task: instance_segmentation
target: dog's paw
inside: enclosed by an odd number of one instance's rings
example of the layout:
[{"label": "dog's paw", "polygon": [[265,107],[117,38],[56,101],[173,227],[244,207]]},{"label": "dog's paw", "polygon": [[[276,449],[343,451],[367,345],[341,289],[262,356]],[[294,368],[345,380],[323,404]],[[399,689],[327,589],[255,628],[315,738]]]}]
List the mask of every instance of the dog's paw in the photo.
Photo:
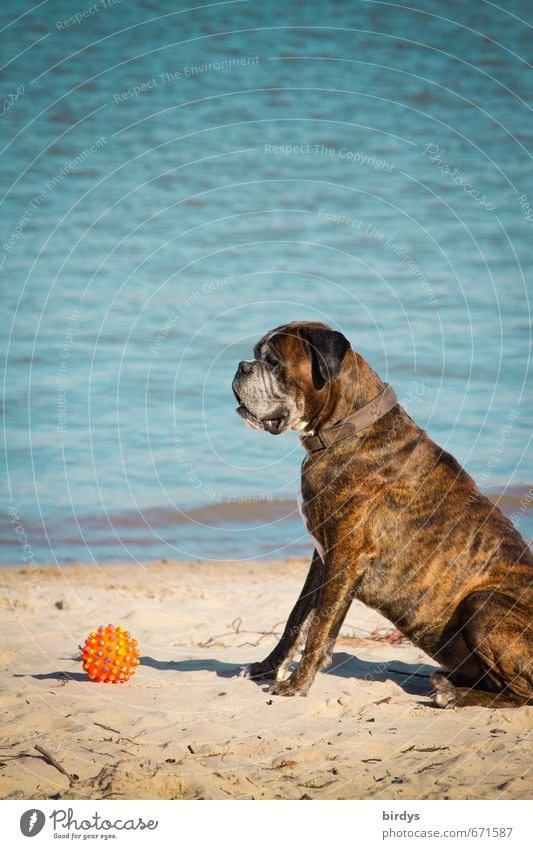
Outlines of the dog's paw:
[{"label": "dog's paw", "polygon": [[276,675],[276,671],[261,662],[258,662],[241,667],[239,673],[239,677],[250,679],[275,679]]},{"label": "dog's paw", "polygon": [[431,683],[434,689],[433,699],[438,707],[443,708],[450,708],[455,706],[457,698],[456,688],[443,673],[436,673],[431,676]]},{"label": "dog's paw", "polygon": [[269,689],[270,694],[284,696],[295,696],[299,695],[303,696],[307,695],[308,689],[297,685],[297,684],[289,678],[285,680],[280,680],[273,683]]}]

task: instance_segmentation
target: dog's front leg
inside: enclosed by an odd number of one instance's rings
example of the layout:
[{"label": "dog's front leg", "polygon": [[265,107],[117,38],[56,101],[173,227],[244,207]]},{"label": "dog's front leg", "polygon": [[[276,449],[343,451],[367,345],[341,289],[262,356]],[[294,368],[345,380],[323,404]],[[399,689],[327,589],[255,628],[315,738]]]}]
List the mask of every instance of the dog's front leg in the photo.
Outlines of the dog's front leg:
[{"label": "dog's front leg", "polygon": [[288,679],[276,681],[269,690],[274,694],[287,696],[306,695],[319,669],[328,663],[333,644],[352,601],[351,593],[353,582],[349,570],[343,570],[330,577],[326,568],[324,583],[321,589],[317,605],[310,622],[304,653],[297,668]]},{"label": "dog's front leg", "polygon": [[286,670],[299,646],[305,638],[307,625],[313,613],[323,579],[323,561],[315,549],[309,571],[301,593],[288,619],[282,636],[279,642],[273,650],[263,661],[252,664],[244,669],[245,677],[275,679],[281,677]]}]

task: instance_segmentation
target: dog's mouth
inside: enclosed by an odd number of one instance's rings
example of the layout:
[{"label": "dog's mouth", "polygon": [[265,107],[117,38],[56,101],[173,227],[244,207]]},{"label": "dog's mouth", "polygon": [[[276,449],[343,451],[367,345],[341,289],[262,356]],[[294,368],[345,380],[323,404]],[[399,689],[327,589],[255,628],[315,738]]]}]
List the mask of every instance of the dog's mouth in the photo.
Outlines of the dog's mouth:
[{"label": "dog's mouth", "polygon": [[247,423],[254,427],[263,429],[273,435],[279,435],[284,429],[288,416],[287,414],[283,414],[276,417],[272,417],[260,419],[253,415],[247,407],[242,402],[237,392],[233,390],[236,398],[239,405],[236,411],[241,418]]}]

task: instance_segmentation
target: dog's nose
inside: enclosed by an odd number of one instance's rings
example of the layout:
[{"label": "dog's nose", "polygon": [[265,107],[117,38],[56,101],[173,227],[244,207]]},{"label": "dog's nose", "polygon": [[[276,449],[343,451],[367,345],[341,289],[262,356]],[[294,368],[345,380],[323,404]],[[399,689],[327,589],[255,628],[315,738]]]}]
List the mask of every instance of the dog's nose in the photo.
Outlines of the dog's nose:
[{"label": "dog's nose", "polygon": [[239,363],[238,372],[240,374],[244,374],[244,375],[248,374],[252,371],[253,365],[253,363],[249,361],[242,361]]}]

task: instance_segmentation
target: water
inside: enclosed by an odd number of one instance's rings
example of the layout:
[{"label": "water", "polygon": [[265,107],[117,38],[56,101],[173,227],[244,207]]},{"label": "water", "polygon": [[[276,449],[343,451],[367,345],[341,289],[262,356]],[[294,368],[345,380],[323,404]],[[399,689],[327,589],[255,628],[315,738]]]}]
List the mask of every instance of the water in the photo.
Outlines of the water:
[{"label": "water", "polygon": [[4,61],[1,178],[6,497],[3,510],[2,563],[19,563],[24,553],[12,519],[19,518],[36,562],[255,557],[308,553],[311,547],[294,508],[302,452],[294,432],[277,438],[244,429],[235,414],[230,385],[235,366],[268,328],[292,319],[320,319],[338,327],[393,387],[419,423],[460,460],[488,493],[508,493],[502,505],[527,537],[533,535],[530,384],[532,236],[531,97],[527,62],[531,60],[531,6],[515,0],[502,9],[490,4],[426,3],[422,13],[381,3],[222,3],[187,11],[183,2],[98,3],[81,21],[65,22],[79,10],[73,2],[44,3],[26,15],[27,3],[6,0],[0,10]]}]

